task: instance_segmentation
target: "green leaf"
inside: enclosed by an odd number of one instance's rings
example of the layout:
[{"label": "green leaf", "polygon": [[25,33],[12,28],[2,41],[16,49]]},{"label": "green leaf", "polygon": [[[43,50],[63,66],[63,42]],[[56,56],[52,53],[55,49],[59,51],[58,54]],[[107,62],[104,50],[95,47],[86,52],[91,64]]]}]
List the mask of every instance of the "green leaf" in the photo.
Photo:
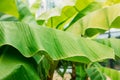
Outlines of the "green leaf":
[{"label": "green leaf", "polygon": [[[84,16],[90,13],[91,12],[96,10],[102,8],[102,7],[101,3],[95,2],[90,3],[87,7],[86,7],[82,10],[78,12],[69,24],[64,30],[66,30],[72,27],[70,26],[73,24],[78,20]],[[72,29],[74,29],[73,27]],[[76,29],[77,31],[77,28]],[[75,33],[75,32],[74,31],[74,33]]]},{"label": "green leaf", "polygon": [[39,16],[37,20],[45,20],[45,24],[46,26],[55,28],[64,29],[65,25],[67,25],[69,21],[71,21],[76,14],[78,14],[78,12],[82,10],[88,6],[89,4],[93,2],[93,0],[76,0],[76,3],[75,0],[71,0],[71,1],[64,0],[64,1],[63,5],[59,6],[60,8],[57,7],[52,9],[51,10],[44,13]]},{"label": "green leaf", "polygon": [[[89,34],[93,33],[90,31],[96,30],[96,32],[94,34],[90,35],[91,36],[95,35],[96,34],[104,32],[104,30],[109,30],[111,28],[120,28],[119,25],[120,27],[120,16],[119,18],[120,14],[120,4],[118,4],[108,7],[98,10],[95,11],[80,19],[72,25],[70,27],[72,28],[68,31],[75,32],[77,27],[77,34],[80,34],[89,36]],[[90,30],[91,29],[93,30]]]},{"label": "green leaf", "polygon": [[86,71],[91,80],[106,80],[106,76],[102,73],[101,69],[101,65],[100,67],[95,64],[95,65],[87,69]]},{"label": "green leaf", "polygon": [[54,60],[58,60],[65,59],[65,60],[81,62],[86,63],[98,61],[109,58],[114,58],[114,51],[110,48],[108,47],[91,40],[87,39],[65,32],[49,28],[42,27],[33,25],[28,25],[23,23],[17,22],[0,22],[0,46],[6,45],[7,44],[12,46],[19,50],[24,56],[29,57],[33,56],[34,55],[39,52],[43,52],[44,50],[44,54],[48,55]]},{"label": "green leaf", "polygon": [[76,76],[76,80],[86,80],[87,79],[87,75],[85,70],[85,66],[87,65],[84,64],[77,63],[75,64]]},{"label": "green leaf", "polygon": [[0,3],[0,12],[5,13],[11,15],[12,15],[18,18],[19,17],[18,10],[17,9],[15,0],[10,0],[12,1],[6,0],[1,0]]},{"label": "green leaf", "polygon": [[102,69],[101,67],[101,71],[112,80],[120,80],[120,72],[117,70],[112,69],[103,67]]},{"label": "green leaf", "polygon": [[120,42],[120,39],[111,38],[109,39],[96,39],[96,41],[110,47],[113,49],[114,49],[115,55],[120,58],[120,44],[119,46]]},{"label": "green leaf", "polygon": [[32,61],[32,59],[28,59],[27,57],[27,59],[20,54],[15,48],[11,47],[10,48],[7,44],[7,46],[4,46],[0,48],[0,55],[1,53],[0,58],[0,80],[17,80],[15,79],[20,80],[40,80],[39,76],[35,68],[37,67],[34,65],[35,63],[30,61]]}]

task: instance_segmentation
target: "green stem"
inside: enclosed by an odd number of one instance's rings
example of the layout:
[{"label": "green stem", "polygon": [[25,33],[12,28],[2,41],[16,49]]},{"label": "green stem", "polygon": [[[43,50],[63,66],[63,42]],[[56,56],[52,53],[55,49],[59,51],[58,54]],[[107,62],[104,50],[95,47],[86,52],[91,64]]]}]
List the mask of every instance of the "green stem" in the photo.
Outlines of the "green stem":
[{"label": "green stem", "polygon": [[58,64],[58,61],[54,61],[53,64],[52,63],[49,71],[49,75],[47,79],[48,80],[53,80],[53,78],[54,72]]}]

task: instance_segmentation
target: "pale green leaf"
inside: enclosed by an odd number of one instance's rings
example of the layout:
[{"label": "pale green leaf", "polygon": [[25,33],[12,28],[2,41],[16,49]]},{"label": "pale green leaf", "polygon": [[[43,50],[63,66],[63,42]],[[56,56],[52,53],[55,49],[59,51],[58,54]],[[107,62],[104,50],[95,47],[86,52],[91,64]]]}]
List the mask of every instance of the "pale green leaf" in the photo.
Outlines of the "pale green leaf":
[{"label": "pale green leaf", "polygon": [[[63,4],[65,6],[62,7],[58,6],[61,8],[56,8],[58,7],[51,9],[51,10],[44,13],[39,16],[37,20],[45,20],[46,21],[45,24],[46,26],[51,27],[57,28],[61,26],[63,27],[60,28],[58,29],[61,29],[62,28],[62,30],[67,23],[65,22],[69,21],[68,22],[72,20],[73,17],[77,14],[78,14],[78,12],[83,10],[85,8],[91,3],[94,1],[92,0],[76,0],[76,3],[75,0],[73,0],[69,1],[65,0]],[[62,25],[61,24],[65,23],[66,24]]]},{"label": "pale green leaf", "polygon": [[[117,4],[115,5],[101,9],[91,13],[81,19],[80,19],[72,25],[70,27],[71,29],[68,31],[75,32],[75,31],[77,27],[77,33],[81,33],[83,35],[92,36],[98,33],[104,32],[104,30],[109,30],[111,28],[120,28],[120,22],[119,24],[120,20],[120,4]],[[94,33],[90,32],[92,31],[95,30],[97,31]],[[92,35],[88,35],[90,34],[92,33]],[[74,26],[75,29],[73,29]],[[90,30],[91,29],[93,30]]]},{"label": "pale green leaf", "polygon": [[[102,8],[102,4],[98,2],[93,2],[91,3],[86,7],[82,10],[77,13],[77,14],[72,20],[69,24],[64,30],[70,29],[68,28],[71,27],[72,23],[73,24],[78,20],[84,16],[90,13],[91,12],[96,10]],[[72,27],[72,29],[76,29],[74,33],[78,32],[77,31],[77,28],[76,27]]]}]

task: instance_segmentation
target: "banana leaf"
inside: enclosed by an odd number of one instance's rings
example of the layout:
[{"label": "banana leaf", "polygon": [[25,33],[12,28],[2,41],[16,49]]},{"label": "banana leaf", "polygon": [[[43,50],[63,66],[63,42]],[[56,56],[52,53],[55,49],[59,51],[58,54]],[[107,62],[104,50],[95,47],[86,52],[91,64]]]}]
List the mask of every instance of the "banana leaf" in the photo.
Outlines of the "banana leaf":
[{"label": "banana leaf", "polygon": [[40,53],[44,55],[48,55],[51,59],[56,60],[60,60],[62,59],[72,61],[87,63],[91,62],[100,61],[104,59],[106,59],[110,58],[114,59],[114,53],[113,49],[112,49],[97,42],[87,39],[65,32],[49,28],[41,27],[34,25],[29,25],[19,22],[0,22],[0,46],[6,45],[10,45],[14,47],[18,50],[20,51],[20,53],[26,57],[31,57],[40,52]]},{"label": "banana leaf", "polygon": [[[93,2],[91,3],[86,7],[82,10],[78,12],[69,24],[64,30],[66,30],[73,24],[78,20],[91,12],[92,12],[98,9],[102,8],[102,4],[99,2]],[[73,29],[74,29],[74,28],[73,27]],[[77,30],[77,29],[76,28],[76,30]]]},{"label": "banana leaf", "polygon": [[[77,21],[72,25],[70,27],[68,30],[71,32],[75,32],[76,34],[80,34],[90,36],[90,37],[97,34],[102,33],[105,31],[110,29],[111,28],[120,28],[119,26],[120,26],[120,4],[118,4],[108,7],[102,8],[104,9],[97,10],[89,14],[82,18]],[[95,32],[90,32],[93,31]],[[74,28],[76,29],[73,29]]]},{"label": "banana leaf", "polygon": [[50,10],[46,12],[41,14],[37,19],[39,22],[45,20],[45,24],[46,26],[56,28],[63,29],[66,24],[70,21],[71,21],[73,17],[77,14],[79,13],[77,12],[79,12],[85,8],[91,3],[95,0],[75,0],[77,1],[73,0],[69,1],[64,0],[64,3],[60,6],[58,7],[60,8],[57,7]]},{"label": "banana leaf", "polygon": [[37,70],[36,71],[37,66],[38,65],[36,65],[34,60],[30,58],[26,58],[19,53],[18,50],[17,50],[14,48],[7,45],[5,46],[0,47],[0,80],[41,80],[39,77]]},{"label": "banana leaf", "polygon": [[86,69],[86,73],[87,73],[90,79],[91,80],[107,80],[106,77],[106,75],[101,71],[101,67],[103,67],[98,63],[94,63],[90,66],[88,67],[90,68]]},{"label": "banana leaf", "polygon": [[[17,19],[19,16],[19,15],[16,5],[16,1],[14,0],[8,1],[10,0],[1,0],[0,5],[0,12],[8,14],[16,17]],[[6,5],[7,5],[7,6],[6,7]]]}]

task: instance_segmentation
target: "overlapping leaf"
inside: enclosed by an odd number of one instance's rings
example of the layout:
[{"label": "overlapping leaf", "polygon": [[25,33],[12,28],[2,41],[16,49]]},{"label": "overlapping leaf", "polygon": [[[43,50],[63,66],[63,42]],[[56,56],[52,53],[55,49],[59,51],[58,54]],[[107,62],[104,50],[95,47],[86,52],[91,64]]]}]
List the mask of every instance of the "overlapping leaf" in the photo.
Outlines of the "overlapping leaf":
[{"label": "overlapping leaf", "polygon": [[[69,24],[64,30],[67,30],[70,26],[71,28],[72,23],[73,24],[78,20],[91,12],[92,12],[98,9],[102,8],[102,4],[98,2],[93,2],[91,3],[86,7],[82,10],[77,13],[77,15],[75,15],[75,16]],[[73,29],[74,29],[74,28],[73,27]],[[77,28],[76,29],[77,31]]]},{"label": "overlapping leaf", "polygon": [[41,27],[35,27],[35,25],[27,25],[22,23],[8,22],[0,22],[0,46],[7,45],[7,44],[12,46],[19,50],[25,57],[30,57],[34,55],[38,52],[43,52],[41,53],[49,55],[53,60],[58,60],[63,59],[73,61],[82,62],[87,63],[91,61],[93,62],[109,58],[114,58],[114,53],[112,49],[103,45],[98,43],[91,40],[82,38],[69,33],[64,32],[57,30]]},{"label": "overlapping leaf", "polygon": [[[84,35],[86,34],[88,36],[92,36],[98,33],[104,32],[104,30],[109,30],[111,28],[120,28],[119,26],[120,26],[120,4],[115,4],[117,5],[114,5],[110,7],[104,8],[91,13],[90,14],[86,16],[81,19],[80,19],[71,26],[70,27],[68,30],[72,32],[77,32],[75,33]],[[94,30],[95,30],[95,32],[90,32]],[[75,29],[75,30],[73,29],[74,27]],[[75,31],[76,30],[78,31]]]},{"label": "overlapping leaf", "polygon": [[48,27],[52,27],[57,28],[59,27],[60,30],[62,28],[63,29],[65,25],[66,24],[71,21],[73,17],[77,14],[79,13],[77,12],[79,12],[85,8],[91,3],[94,1],[92,0],[76,0],[76,2],[75,4],[75,0],[67,1],[65,0],[63,4],[64,4],[64,6],[60,8],[54,8],[49,11],[44,13],[39,16],[38,20],[46,20],[46,24]]}]

